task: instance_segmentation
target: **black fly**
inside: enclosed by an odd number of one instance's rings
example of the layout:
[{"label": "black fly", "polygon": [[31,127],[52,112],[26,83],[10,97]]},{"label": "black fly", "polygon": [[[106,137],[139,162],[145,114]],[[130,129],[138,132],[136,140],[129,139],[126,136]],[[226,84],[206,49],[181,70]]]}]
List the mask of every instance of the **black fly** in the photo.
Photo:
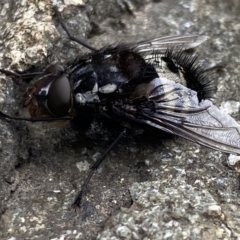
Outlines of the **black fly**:
[{"label": "black fly", "polygon": [[[230,116],[213,105],[210,100],[215,92],[216,87],[202,68],[196,62],[197,56],[187,54],[182,50],[198,46],[208,37],[198,35],[163,37],[131,44],[110,46],[97,50],[71,35],[68,31],[56,8],[54,9],[70,39],[79,43],[92,51],[89,55],[78,58],[71,64],[65,68],[58,64],[52,65],[43,72],[20,74],[0,69],[0,72],[10,76],[24,78],[38,76],[38,82],[28,87],[24,95],[23,104],[28,107],[31,117],[27,118],[7,115],[0,111],[1,118],[31,121],[49,121],[63,119],[72,120],[77,118],[89,111],[117,120],[122,124],[125,120],[129,120],[153,127],[179,136],[199,144],[228,153],[240,154],[240,125]],[[126,130],[123,131],[107,150],[93,165],[73,205],[80,207],[82,196],[86,191],[87,185],[91,177],[106,155],[123,136]]]}]

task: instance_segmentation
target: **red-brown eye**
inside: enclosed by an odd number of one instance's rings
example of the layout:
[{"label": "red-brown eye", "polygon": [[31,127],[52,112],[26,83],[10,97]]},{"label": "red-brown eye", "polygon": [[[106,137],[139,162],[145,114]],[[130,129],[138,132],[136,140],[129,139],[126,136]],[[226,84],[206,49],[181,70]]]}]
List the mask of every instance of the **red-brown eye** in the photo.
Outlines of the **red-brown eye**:
[{"label": "red-brown eye", "polygon": [[64,69],[60,64],[55,64],[48,67],[44,72],[44,74],[36,83],[29,87],[27,89],[23,96],[23,106],[29,106],[29,112],[31,116],[37,116],[54,115],[58,117],[64,116],[68,114],[71,108],[72,100],[70,83],[68,77],[64,73]]},{"label": "red-brown eye", "polygon": [[67,77],[68,76],[62,75],[64,76],[60,76],[51,84],[47,97],[47,102],[46,106],[53,115],[58,116],[62,116],[67,115],[71,107],[71,89],[69,81]]}]

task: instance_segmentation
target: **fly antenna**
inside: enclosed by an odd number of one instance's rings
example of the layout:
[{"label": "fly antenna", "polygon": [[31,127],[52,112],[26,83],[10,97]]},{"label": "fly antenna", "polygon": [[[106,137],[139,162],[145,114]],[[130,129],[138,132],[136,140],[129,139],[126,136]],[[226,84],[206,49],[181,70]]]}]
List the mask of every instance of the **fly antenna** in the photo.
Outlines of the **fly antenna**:
[{"label": "fly antenna", "polygon": [[94,52],[98,51],[98,50],[84,42],[83,40],[77,38],[72,35],[71,34],[68,29],[62,17],[60,12],[59,11],[57,6],[53,6],[53,9],[62,27],[67,34],[69,39],[72,41],[76,42],[85,47]]}]

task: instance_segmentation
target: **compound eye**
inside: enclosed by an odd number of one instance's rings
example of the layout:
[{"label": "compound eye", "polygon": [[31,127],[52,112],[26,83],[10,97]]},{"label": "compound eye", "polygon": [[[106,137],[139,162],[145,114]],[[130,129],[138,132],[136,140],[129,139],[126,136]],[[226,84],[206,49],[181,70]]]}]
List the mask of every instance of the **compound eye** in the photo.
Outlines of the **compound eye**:
[{"label": "compound eye", "polygon": [[71,87],[69,81],[67,77],[63,75],[58,78],[52,83],[47,96],[47,106],[50,112],[56,116],[63,116],[67,115],[71,107]]}]

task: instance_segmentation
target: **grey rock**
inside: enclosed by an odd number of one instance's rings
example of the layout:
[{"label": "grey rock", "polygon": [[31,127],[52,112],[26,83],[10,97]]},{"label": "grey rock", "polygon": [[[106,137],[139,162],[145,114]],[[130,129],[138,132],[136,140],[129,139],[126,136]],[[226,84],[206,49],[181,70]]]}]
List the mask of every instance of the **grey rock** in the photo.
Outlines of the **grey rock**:
[{"label": "grey rock", "polygon": [[[238,164],[226,166],[228,155],[202,147],[177,137],[167,137],[163,134],[157,132],[154,140],[152,135],[129,136],[110,153],[93,178],[89,186],[87,195],[79,212],[75,213],[71,208],[71,204],[86,174],[85,166],[93,164],[93,156],[97,153],[101,153],[117,135],[117,131],[110,133],[103,125],[96,125],[96,136],[87,141],[86,135],[73,129],[68,122],[52,123],[28,123],[20,121],[8,121],[0,120],[0,208],[1,212],[0,229],[0,239],[185,239],[215,239],[220,238],[231,239],[240,237],[239,199]],[[52,7],[53,3],[58,5],[69,29],[76,36],[85,40],[96,49],[117,42],[132,42],[159,36],[169,35],[198,34],[208,35],[210,39],[198,48],[200,63],[206,66],[222,65],[227,71],[223,74],[217,74],[218,88],[215,103],[219,107],[222,102],[237,103],[239,99],[239,18],[240,4],[239,0],[183,1],[166,0],[158,1],[113,1],[94,0],[86,1],[65,1],[65,5],[60,1],[2,0],[0,4],[0,68],[25,70],[34,65],[38,69],[43,69],[51,63],[58,62],[64,64],[89,51],[70,41],[53,14]],[[8,114],[28,116],[27,110],[21,107],[21,96],[29,83],[0,74],[0,109]],[[239,121],[239,111],[230,111],[235,119]],[[84,163],[80,172],[77,166],[78,161]]]}]

